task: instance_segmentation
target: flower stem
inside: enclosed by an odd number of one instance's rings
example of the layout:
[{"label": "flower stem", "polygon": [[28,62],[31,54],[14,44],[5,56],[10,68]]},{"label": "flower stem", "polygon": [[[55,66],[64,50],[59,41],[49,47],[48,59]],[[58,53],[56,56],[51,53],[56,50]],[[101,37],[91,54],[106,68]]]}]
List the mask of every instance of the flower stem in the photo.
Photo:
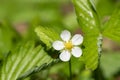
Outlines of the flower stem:
[{"label": "flower stem", "polygon": [[69,80],[72,80],[72,71],[71,68],[72,70],[71,63],[71,59],[69,62]]}]

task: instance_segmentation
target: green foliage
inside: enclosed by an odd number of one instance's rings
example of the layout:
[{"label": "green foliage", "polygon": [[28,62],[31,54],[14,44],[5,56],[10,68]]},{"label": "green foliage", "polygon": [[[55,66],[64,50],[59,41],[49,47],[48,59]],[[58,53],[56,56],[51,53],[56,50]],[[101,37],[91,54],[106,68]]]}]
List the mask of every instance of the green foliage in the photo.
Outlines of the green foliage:
[{"label": "green foliage", "polygon": [[51,28],[39,26],[39,27],[36,28],[35,31],[39,37],[41,41],[45,44],[47,44],[45,45],[49,48],[53,47],[52,46],[53,41],[58,40],[59,40],[59,36],[57,32],[56,32]]},{"label": "green foliage", "polygon": [[43,64],[44,64],[48,65],[51,61],[52,62],[53,59],[49,56],[47,54],[44,50],[45,49],[41,46],[40,45],[36,47],[35,46],[34,42],[30,41],[31,42],[28,42],[25,44],[21,46],[18,46],[16,50],[15,48],[15,51],[13,51],[10,53],[8,55],[4,60],[1,68],[0,77],[1,75],[0,80],[15,80],[21,75],[27,71],[30,70],[35,67],[39,66],[43,66]]},{"label": "green foliage", "polygon": [[117,0],[112,1],[114,0],[93,0],[96,1],[96,8],[99,15],[101,19],[102,19],[107,16],[110,16],[114,10],[115,8],[115,6],[117,2]]},{"label": "green foliage", "polygon": [[73,13],[68,14],[63,20],[63,22],[65,26],[65,28],[66,28],[72,31],[77,30],[75,29],[79,28],[76,18],[76,14],[72,12]]},{"label": "green foliage", "polygon": [[99,41],[95,38],[97,37],[91,38],[86,38],[88,37],[84,38],[84,42],[83,45],[85,45],[85,49],[83,49],[83,55],[86,68],[87,69],[95,70],[96,69],[98,65],[99,55],[97,43]]},{"label": "green foliage", "polygon": [[89,0],[73,0],[73,1],[75,8],[77,16],[78,23],[79,23],[81,28],[84,34],[85,32],[85,35],[94,35],[92,34],[97,35],[98,35],[99,31],[99,28],[100,26],[96,11],[95,10],[93,6],[92,5]]},{"label": "green foliage", "polygon": [[[23,22],[27,22],[32,20],[33,19],[35,18],[33,17],[37,17],[39,18],[41,22],[40,22],[42,25],[42,22],[50,22],[59,21],[60,18],[61,20],[61,16],[62,17],[58,8],[60,7],[60,4],[63,4],[69,1],[67,0],[56,0],[58,1],[53,0],[49,1],[50,0],[29,0],[31,1],[27,0],[13,0],[9,1],[5,0],[7,1],[0,1],[0,19],[2,19],[6,18],[10,20],[15,23]],[[54,16],[56,17],[51,17]],[[53,4],[54,2],[54,6]]]},{"label": "green foliage", "polygon": [[[58,60],[51,58],[52,57],[57,58],[59,53],[59,51],[57,51],[53,50],[52,45],[53,41],[58,40],[60,40],[60,36],[59,34],[62,30],[67,29],[71,31],[72,32],[79,33],[79,27],[81,28],[82,32],[83,32],[84,40],[83,44],[81,46],[83,51],[83,55],[79,59],[72,57],[71,59],[73,80],[95,80],[91,77],[93,77],[92,72],[91,70],[95,70],[97,68],[97,71],[93,74],[96,74],[94,78],[97,80],[103,79],[105,75],[106,79],[107,78],[113,77],[114,74],[119,71],[120,67],[119,65],[119,61],[120,55],[118,54],[119,52],[116,54],[113,53],[103,54],[101,60],[101,64],[99,68],[96,67],[98,66],[100,58],[101,49],[102,41],[102,35],[103,35],[110,38],[115,41],[120,42],[120,30],[119,26],[120,18],[120,7],[119,5],[113,13],[114,8],[115,10],[115,4],[119,1],[117,0],[73,0],[74,7],[76,12],[76,15],[73,11],[73,7],[69,1],[71,0],[5,0],[1,0],[0,3],[0,80],[23,80],[21,79],[28,80],[32,80],[39,79],[41,80],[43,74],[44,75],[45,75],[43,80],[50,79],[55,79],[52,77],[57,77],[61,80],[66,80],[69,76],[69,72],[68,63],[61,62],[60,64]],[[105,25],[103,29],[101,29],[101,21],[104,22],[103,19],[104,17],[109,16],[113,12],[112,17],[111,15],[110,19]],[[42,73],[42,70],[46,70],[46,73]],[[57,63],[59,63],[59,64],[56,65],[52,67],[51,66]],[[103,72],[104,76],[100,74],[102,74],[101,70],[103,70]],[[44,26],[53,26],[51,27],[42,27]],[[22,30],[25,30],[25,34],[24,33]],[[98,15],[100,17],[99,21]],[[23,29],[21,30],[21,29],[21,25]],[[36,33],[37,35],[39,37],[36,37]],[[28,41],[32,39],[33,41]],[[22,44],[24,43],[22,42],[28,42],[26,43]],[[77,15],[77,19],[76,21],[76,17]],[[38,73],[37,75],[34,73]],[[41,26],[38,25],[43,25]],[[19,43],[20,45],[17,44]]]},{"label": "green foliage", "polygon": [[100,23],[96,12],[94,7],[96,6],[93,6],[93,2],[91,0],[91,2],[88,0],[73,0],[73,1],[75,8],[77,16],[78,23],[79,23],[82,30],[84,34],[84,41],[83,45],[85,48],[83,50],[83,56],[85,64],[87,69],[95,70],[97,68],[99,55],[98,52],[98,44],[97,46],[98,41],[97,38],[99,37],[100,31],[99,32],[100,28],[99,30],[100,26]]},{"label": "green foliage", "polygon": [[0,59],[3,58],[3,54],[4,56],[7,52],[8,53],[9,50],[12,49],[13,45],[15,46],[18,41],[18,40],[20,37],[20,36],[15,30],[11,24],[7,21],[4,21],[0,23]]},{"label": "green foliage", "polygon": [[118,41],[116,42],[120,42],[120,26],[119,28],[120,24],[120,7],[119,5],[113,13],[109,21],[107,22],[103,31],[103,35],[107,37],[112,39],[113,40]]},{"label": "green foliage", "polygon": [[110,78],[113,77],[114,74],[115,76],[116,72],[119,72],[120,66],[119,64],[120,54],[119,55],[120,52],[107,52],[107,53],[102,55],[101,58],[101,68],[103,71],[103,73],[106,78]]},{"label": "green foliage", "polygon": [[20,76],[17,80],[20,80],[25,78],[31,75],[32,74],[38,73],[39,72],[43,70],[48,68],[49,67],[50,67],[55,64],[59,62],[59,58],[58,60],[54,60],[50,63],[49,64],[45,63],[43,64],[39,67],[35,67],[32,69],[28,71],[21,75]]},{"label": "green foliage", "polygon": [[92,76],[92,72],[89,70],[84,70],[81,74],[79,79],[82,80],[95,80],[90,76]]}]

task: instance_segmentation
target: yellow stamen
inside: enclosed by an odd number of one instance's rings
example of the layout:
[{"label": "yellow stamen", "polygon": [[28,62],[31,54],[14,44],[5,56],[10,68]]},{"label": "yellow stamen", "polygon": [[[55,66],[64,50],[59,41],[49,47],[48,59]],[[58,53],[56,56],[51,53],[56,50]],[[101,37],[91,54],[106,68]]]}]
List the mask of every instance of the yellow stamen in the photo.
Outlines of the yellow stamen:
[{"label": "yellow stamen", "polygon": [[64,43],[65,47],[65,49],[71,50],[73,46],[71,41],[66,42]]}]

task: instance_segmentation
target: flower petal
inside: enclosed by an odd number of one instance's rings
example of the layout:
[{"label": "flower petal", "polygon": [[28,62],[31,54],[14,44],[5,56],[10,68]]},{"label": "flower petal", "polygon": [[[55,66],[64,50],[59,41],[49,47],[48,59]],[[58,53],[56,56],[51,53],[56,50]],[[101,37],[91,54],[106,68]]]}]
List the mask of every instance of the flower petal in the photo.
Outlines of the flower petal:
[{"label": "flower petal", "polygon": [[74,47],[72,50],[72,55],[75,57],[80,57],[82,55],[82,51],[81,48],[77,47]]},{"label": "flower petal", "polygon": [[55,50],[62,50],[64,47],[64,43],[61,41],[57,41],[53,42],[53,45],[52,45]]},{"label": "flower petal", "polygon": [[75,45],[80,45],[83,41],[83,36],[79,34],[77,34],[73,36],[72,40],[72,44]]},{"label": "flower petal", "polygon": [[65,31],[62,31],[61,35],[60,35],[63,41],[67,41],[70,40],[71,36],[71,33],[67,30],[63,30]]},{"label": "flower petal", "polygon": [[65,62],[70,60],[71,55],[69,51],[65,50],[60,54],[59,58],[63,61],[65,61]]}]

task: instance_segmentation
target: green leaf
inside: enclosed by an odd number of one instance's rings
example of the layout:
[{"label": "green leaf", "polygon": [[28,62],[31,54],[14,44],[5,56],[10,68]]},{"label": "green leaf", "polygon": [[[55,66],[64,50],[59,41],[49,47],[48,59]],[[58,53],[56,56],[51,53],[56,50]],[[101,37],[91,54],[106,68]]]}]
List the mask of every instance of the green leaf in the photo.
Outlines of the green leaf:
[{"label": "green leaf", "polygon": [[21,75],[20,76],[17,80],[20,80],[25,78],[31,75],[32,74],[40,72],[40,71],[45,69],[59,62],[61,60],[58,59],[56,60],[54,60],[50,63],[49,64],[45,63],[43,64],[39,67],[35,67],[32,69]]},{"label": "green leaf", "polygon": [[105,16],[111,15],[115,8],[116,3],[120,3],[119,2],[110,0],[95,0],[96,2],[96,6],[97,10],[100,15],[100,19],[103,20],[104,17],[105,19]]},{"label": "green leaf", "polygon": [[98,50],[101,50],[98,48],[101,48],[100,44],[98,45],[97,46],[98,42],[102,39],[99,38],[100,30],[100,22],[98,18],[97,13],[95,10],[95,6],[92,5],[94,4],[93,1],[87,0],[73,0],[73,1],[75,8],[78,22],[84,34],[84,40],[83,47],[84,45],[83,53],[83,57],[85,64],[86,68],[88,69],[95,70],[97,68],[99,55],[98,52]]},{"label": "green leaf", "polygon": [[3,64],[1,68],[0,77],[1,75],[0,80],[15,80],[21,75],[35,67],[40,66],[44,65],[42,64],[47,64],[47,65],[52,62],[53,59],[49,56],[47,54],[44,50],[44,48],[40,45],[36,47],[35,48],[34,42],[30,41],[31,42],[28,42],[25,44],[21,46],[18,46],[17,49],[14,50],[16,51],[12,51],[12,52],[8,54],[8,56],[4,59]]},{"label": "green leaf", "polygon": [[101,56],[101,65],[100,66],[103,71],[103,73],[106,78],[110,78],[114,76],[115,74],[119,72],[120,68],[119,62],[120,64],[119,58],[120,60],[120,53],[119,55],[120,52],[108,52],[104,54]]},{"label": "green leaf", "polygon": [[92,38],[88,37],[84,37],[84,43],[82,44],[86,47],[83,49],[83,56],[86,68],[87,69],[95,70],[97,68],[99,61],[99,57],[101,53],[101,51],[102,39],[101,35],[98,37],[90,37]]},{"label": "green leaf", "polygon": [[45,45],[49,48],[53,47],[51,46],[53,42],[53,41],[58,40],[59,40],[59,36],[57,32],[55,32],[52,28],[48,27],[50,28],[46,27],[45,27],[39,26],[41,27],[37,27],[35,30],[35,31],[40,38],[41,41],[45,44],[47,44]]},{"label": "green leaf", "polygon": [[116,10],[115,10],[107,24],[105,26],[103,33],[103,35],[109,38],[110,38],[115,41],[120,42],[120,5],[117,9],[116,7]]},{"label": "green leaf", "polygon": [[92,7],[93,2],[91,0],[91,2],[88,0],[73,0],[73,2],[75,7],[78,23],[79,23],[82,30],[86,35],[94,35],[92,34],[97,35],[98,35],[100,26],[100,22],[99,22],[97,14],[93,6]]}]

